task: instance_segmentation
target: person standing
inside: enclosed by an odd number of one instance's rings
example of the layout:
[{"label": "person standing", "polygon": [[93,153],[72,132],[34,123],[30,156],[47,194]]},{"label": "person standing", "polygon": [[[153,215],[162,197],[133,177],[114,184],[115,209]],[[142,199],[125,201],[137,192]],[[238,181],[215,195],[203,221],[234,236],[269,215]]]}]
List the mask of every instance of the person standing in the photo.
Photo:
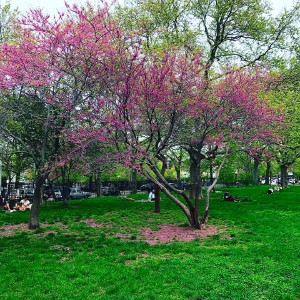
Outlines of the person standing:
[{"label": "person standing", "polygon": [[155,197],[155,190],[151,190],[149,194],[148,199],[150,201],[154,201]]}]

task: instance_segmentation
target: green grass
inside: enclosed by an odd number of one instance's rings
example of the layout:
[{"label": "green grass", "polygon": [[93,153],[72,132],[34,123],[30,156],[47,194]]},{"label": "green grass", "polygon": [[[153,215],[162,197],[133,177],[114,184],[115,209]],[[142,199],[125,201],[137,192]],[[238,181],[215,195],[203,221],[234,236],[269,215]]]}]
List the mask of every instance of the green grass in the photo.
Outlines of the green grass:
[{"label": "green grass", "polygon": [[[35,299],[86,299],[112,299],[116,300],[151,299],[155,300],[182,299],[268,299],[300,299],[300,187],[290,187],[272,195],[265,194],[266,187],[231,188],[232,194],[251,201],[236,203],[222,201],[223,193],[212,193],[211,198],[211,207],[209,223],[220,228],[220,233],[205,239],[197,239],[191,242],[177,242],[166,244],[149,245],[144,241],[139,239],[139,230],[144,227],[158,229],[160,224],[170,223],[184,226],[188,222],[179,209],[164,197],[161,206],[161,214],[153,214],[153,203],[136,202],[116,197],[108,197],[70,201],[68,209],[62,208],[62,203],[47,203],[41,207],[40,220],[42,228],[35,231],[16,231],[13,235],[0,237],[0,300]],[[10,213],[0,213],[0,225],[19,224],[29,221],[29,212]],[[103,226],[93,228],[79,221],[92,219]],[[135,199],[145,199],[148,195],[129,195]],[[115,233],[122,234],[126,239],[118,238]]]}]

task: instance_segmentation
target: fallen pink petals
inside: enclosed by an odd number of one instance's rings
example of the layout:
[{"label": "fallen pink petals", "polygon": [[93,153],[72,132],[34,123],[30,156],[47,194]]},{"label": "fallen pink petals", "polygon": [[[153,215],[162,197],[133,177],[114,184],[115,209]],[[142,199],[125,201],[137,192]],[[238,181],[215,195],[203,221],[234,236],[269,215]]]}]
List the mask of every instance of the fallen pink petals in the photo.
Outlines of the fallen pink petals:
[{"label": "fallen pink petals", "polygon": [[162,224],[159,230],[155,231],[149,228],[145,228],[143,232],[141,232],[142,236],[145,237],[145,241],[150,245],[154,245],[158,243],[170,243],[174,241],[191,241],[198,238],[205,238],[212,235],[217,234],[217,226],[209,226],[205,229],[197,230],[190,227],[180,227],[176,225],[172,224]]}]

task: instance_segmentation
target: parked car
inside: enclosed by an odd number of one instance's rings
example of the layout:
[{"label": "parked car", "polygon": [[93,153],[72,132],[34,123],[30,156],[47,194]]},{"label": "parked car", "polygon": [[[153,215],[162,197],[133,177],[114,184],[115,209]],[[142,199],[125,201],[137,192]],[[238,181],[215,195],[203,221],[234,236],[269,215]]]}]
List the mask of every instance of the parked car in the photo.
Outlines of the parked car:
[{"label": "parked car", "polygon": [[140,187],[140,188],[141,191],[145,191],[149,192],[155,188],[155,184],[153,183],[148,183],[143,185]]},{"label": "parked car", "polygon": [[54,188],[54,191],[56,200],[62,200],[62,194],[60,189],[58,188]]},{"label": "parked car", "polygon": [[82,192],[84,196],[84,198],[87,198],[91,196],[93,194],[91,192],[87,191],[82,191]]},{"label": "parked car", "polygon": [[30,188],[26,188],[24,189],[20,189],[20,194],[22,198],[26,198],[25,197],[29,200],[32,201],[33,199],[34,193],[34,189]]},{"label": "parked car", "polygon": [[85,198],[87,197],[85,192],[81,191],[81,189],[75,188],[71,188],[69,197],[71,198],[69,199],[80,199]]},{"label": "parked car", "polygon": [[119,189],[113,186],[108,186],[110,187],[102,187],[102,195],[105,196],[113,196],[120,195],[121,193]]},{"label": "parked car", "polygon": [[291,184],[295,184],[296,183],[296,179],[295,178],[291,178],[287,181]]}]

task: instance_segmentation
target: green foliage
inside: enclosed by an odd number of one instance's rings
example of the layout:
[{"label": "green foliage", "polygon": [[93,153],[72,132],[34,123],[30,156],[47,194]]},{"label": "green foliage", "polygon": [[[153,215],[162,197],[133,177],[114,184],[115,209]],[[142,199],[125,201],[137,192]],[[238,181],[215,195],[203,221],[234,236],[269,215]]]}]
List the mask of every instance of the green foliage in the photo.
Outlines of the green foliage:
[{"label": "green foliage", "polygon": [[300,99],[299,95],[300,85],[299,79],[300,75],[299,62],[299,54],[293,58],[289,64],[281,67],[282,76],[278,78],[279,83],[273,87],[272,92],[268,95],[274,106],[279,106],[284,111],[285,121],[281,129],[284,135],[284,138],[281,144],[277,148],[277,160],[280,165],[290,167],[300,158]]},{"label": "green foliage", "polygon": [[12,10],[11,8],[10,1],[4,1],[7,2],[3,5],[1,0],[0,7],[0,42],[4,42],[16,38],[16,33],[10,28],[14,21],[14,19],[18,14],[19,13],[18,9],[16,9]]},{"label": "green foliage", "polygon": [[[298,200],[300,195],[300,187],[291,187],[272,195],[267,195],[264,186],[246,188],[232,189],[231,193],[241,198],[250,198],[247,202],[234,203],[222,201],[223,191],[212,193],[211,199],[210,223],[219,227],[219,233],[207,239],[199,239],[189,242],[174,242],[170,244],[159,244],[151,246],[139,239],[140,229],[147,227],[157,230],[161,224],[177,224],[182,226],[187,222],[176,206],[164,197],[161,204],[161,214],[153,214],[153,203],[132,201],[146,198],[147,194],[129,195],[128,199],[117,197],[108,197],[71,201],[67,209],[62,209],[61,203],[46,203],[41,207],[41,229],[29,232],[20,230],[9,236],[0,236],[0,259],[2,274],[0,278],[1,299],[121,299],[276,299],[299,299],[299,243],[300,217]],[[0,214],[1,234],[7,225],[26,223],[29,217],[29,212]],[[89,226],[82,220],[93,220],[98,227]]]},{"label": "green foliage", "polygon": [[138,30],[140,35],[144,38],[144,45],[149,50],[157,52],[172,48],[184,47],[193,48],[196,46],[196,40],[197,34],[190,26],[190,20],[188,14],[188,6],[186,2],[177,0],[151,1],[145,0],[147,1],[130,1],[131,5],[124,7],[120,7],[117,11],[116,17],[121,23],[122,28],[125,28],[129,30]]}]

